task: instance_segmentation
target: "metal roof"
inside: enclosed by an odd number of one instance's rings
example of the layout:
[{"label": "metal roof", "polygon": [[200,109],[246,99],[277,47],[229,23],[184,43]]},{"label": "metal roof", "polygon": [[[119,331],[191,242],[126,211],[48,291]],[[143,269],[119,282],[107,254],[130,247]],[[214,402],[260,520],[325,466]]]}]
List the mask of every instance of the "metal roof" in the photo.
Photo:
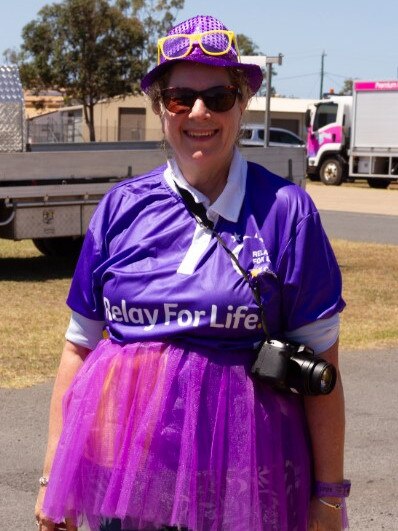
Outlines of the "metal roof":
[{"label": "metal roof", "polygon": [[0,103],[19,103],[23,102],[24,98],[23,94],[22,85],[20,79],[18,68],[17,66],[0,66]]}]

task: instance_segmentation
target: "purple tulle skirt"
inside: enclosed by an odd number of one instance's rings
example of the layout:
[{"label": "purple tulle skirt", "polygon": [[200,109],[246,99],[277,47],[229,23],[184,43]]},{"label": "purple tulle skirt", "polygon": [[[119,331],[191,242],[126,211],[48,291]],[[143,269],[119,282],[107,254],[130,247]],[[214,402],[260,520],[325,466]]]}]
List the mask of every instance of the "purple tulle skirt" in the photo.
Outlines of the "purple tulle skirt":
[{"label": "purple tulle skirt", "polygon": [[198,531],[306,531],[311,485],[311,461],[303,407],[299,397],[275,392],[265,385],[251,378],[250,371],[253,356],[247,352],[227,352],[186,349],[179,346],[153,342],[120,346],[104,339],[89,356],[74,380],[64,400],[64,426],[54,461],[43,508],[46,515],[57,522],[69,517],[97,531],[103,518],[120,518],[123,530],[138,529],[152,530],[165,526],[179,526]]}]

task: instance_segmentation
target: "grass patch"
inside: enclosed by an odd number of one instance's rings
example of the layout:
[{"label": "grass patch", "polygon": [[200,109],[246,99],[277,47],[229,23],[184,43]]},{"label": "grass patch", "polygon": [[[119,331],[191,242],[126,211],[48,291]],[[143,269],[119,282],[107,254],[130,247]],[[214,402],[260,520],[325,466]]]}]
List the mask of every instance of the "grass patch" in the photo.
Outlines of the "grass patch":
[{"label": "grass patch", "polygon": [[0,387],[23,387],[45,381],[55,375],[64,341],[64,335],[69,319],[69,309],[64,305],[74,267],[71,263],[65,261],[49,259],[41,255],[30,241],[14,242],[0,239],[0,290],[1,294],[0,321]]},{"label": "grass patch", "polygon": [[333,240],[332,244],[342,271],[343,281],[343,295],[347,303],[347,307],[342,314],[342,324],[340,342],[342,348],[349,349],[373,349],[396,346],[398,342],[398,274],[398,246],[388,245],[356,243],[338,240]]},{"label": "grass patch", "polygon": [[[23,387],[46,381],[55,375],[64,340],[64,333],[69,320],[69,310],[65,304],[74,265],[63,260],[51,260],[41,255],[30,241],[16,242],[0,240],[0,290],[1,295],[0,318],[0,387]],[[357,243],[335,240],[332,243],[343,274],[344,294],[347,306],[342,315],[341,349],[357,349],[389,347],[398,345],[398,246]]]}]

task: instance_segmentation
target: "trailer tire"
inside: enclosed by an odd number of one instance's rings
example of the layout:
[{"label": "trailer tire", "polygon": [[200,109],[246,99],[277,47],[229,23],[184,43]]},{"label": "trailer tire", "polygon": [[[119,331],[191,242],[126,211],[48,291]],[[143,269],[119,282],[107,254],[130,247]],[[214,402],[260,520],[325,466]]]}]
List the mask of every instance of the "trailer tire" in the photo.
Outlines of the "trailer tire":
[{"label": "trailer tire", "polygon": [[391,182],[389,179],[385,179],[369,178],[367,179],[368,185],[372,188],[383,189],[387,189]]},{"label": "trailer tire", "polygon": [[83,237],[57,237],[53,238],[37,238],[32,240],[35,246],[40,252],[46,256],[54,258],[56,257],[72,259],[72,260],[76,259],[80,252],[83,241]]},{"label": "trailer tire", "polygon": [[322,182],[326,185],[333,185],[338,186],[342,184],[343,180],[343,166],[340,160],[336,158],[330,158],[325,160],[322,164],[320,171],[320,178]]}]

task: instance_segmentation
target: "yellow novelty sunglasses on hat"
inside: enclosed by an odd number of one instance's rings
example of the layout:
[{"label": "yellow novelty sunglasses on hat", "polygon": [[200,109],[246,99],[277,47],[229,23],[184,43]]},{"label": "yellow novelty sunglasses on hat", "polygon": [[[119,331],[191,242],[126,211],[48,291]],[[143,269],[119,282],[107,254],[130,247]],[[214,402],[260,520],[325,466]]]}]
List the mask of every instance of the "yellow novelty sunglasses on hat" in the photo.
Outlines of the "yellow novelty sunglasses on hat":
[{"label": "yellow novelty sunglasses on hat", "polygon": [[206,55],[215,56],[219,56],[227,54],[230,50],[233,43],[238,59],[239,55],[238,46],[234,32],[229,30],[211,30],[202,33],[184,34],[179,34],[169,35],[158,40],[158,65],[165,60],[180,59],[189,55],[192,49],[193,44],[197,43]]}]

